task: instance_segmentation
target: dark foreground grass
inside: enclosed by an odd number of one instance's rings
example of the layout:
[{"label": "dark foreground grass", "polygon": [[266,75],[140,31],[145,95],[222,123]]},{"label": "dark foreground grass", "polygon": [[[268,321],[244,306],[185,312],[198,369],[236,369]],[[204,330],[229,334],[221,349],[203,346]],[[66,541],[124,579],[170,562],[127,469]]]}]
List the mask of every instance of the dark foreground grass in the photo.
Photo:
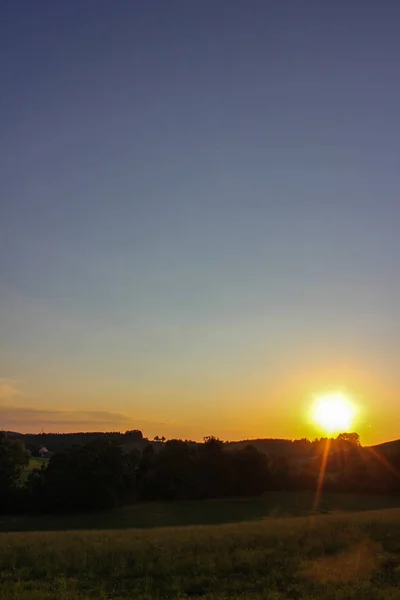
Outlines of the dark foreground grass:
[{"label": "dark foreground grass", "polygon": [[[203,501],[137,504],[120,510],[76,515],[58,515],[0,517],[0,531],[60,531],[84,529],[102,529],[150,528],[172,526],[218,524],[260,520],[272,516],[306,516],[312,513],[315,497],[313,492],[268,492],[264,496],[254,499],[223,500],[207,502]],[[327,493],[322,498],[318,509],[324,514],[340,511],[359,511],[400,507],[400,497],[377,495],[341,494]]]},{"label": "dark foreground grass", "polygon": [[133,600],[202,598],[206,600],[285,600],[290,599],[325,600],[400,600],[400,509],[380,511],[309,517],[268,518],[261,521],[214,526],[196,526],[139,530],[0,533],[0,598],[10,600],[79,600],[95,598],[99,600]]}]

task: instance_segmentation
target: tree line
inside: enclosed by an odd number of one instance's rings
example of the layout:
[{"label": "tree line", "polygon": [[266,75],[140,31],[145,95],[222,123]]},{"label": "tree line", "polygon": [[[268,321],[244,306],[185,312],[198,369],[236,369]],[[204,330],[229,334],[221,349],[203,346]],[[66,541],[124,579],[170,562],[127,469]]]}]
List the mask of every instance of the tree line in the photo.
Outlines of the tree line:
[{"label": "tree line", "polygon": [[36,434],[22,434],[15,432],[6,432],[8,439],[17,439],[21,441],[33,456],[39,456],[39,451],[43,446],[49,448],[53,452],[65,451],[75,445],[84,445],[88,443],[104,437],[108,438],[118,445],[123,445],[129,443],[139,443],[146,442],[142,432],[137,429],[133,430],[128,430],[123,433],[115,431],[107,432],[88,432],[60,433],[44,432]]},{"label": "tree line", "polygon": [[29,453],[20,439],[11,439],[0,431],[0,511],[5,512],[48,512],[107,509],[139,501],[164,500],[187,500],[260,495],[265,491],[281,489],[292,490],[315,489],[321,469],[325,470],[324,485],[326,489],[341,491],[355,491],[400,494],[400,450],[387,457],[360,446],[358,434],[342,434],[334,440],[321,439],[310,442],[303,440],[299,445],[299,459],[268,455],[249,444],[236,448],[212,436],[205,438],[201,445],[180,440],[169,440],[161,443],[147,444],[141,453],[138,449],[125,449],[111,436],[102,436],[54,453],[46,464],[22,478],[22,474],[29,462]]}]

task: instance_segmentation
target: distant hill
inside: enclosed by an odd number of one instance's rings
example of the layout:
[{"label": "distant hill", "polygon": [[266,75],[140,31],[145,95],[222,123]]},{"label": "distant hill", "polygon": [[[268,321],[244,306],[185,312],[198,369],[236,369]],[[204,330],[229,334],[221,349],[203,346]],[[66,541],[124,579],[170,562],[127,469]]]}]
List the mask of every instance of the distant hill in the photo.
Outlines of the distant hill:
[{"label": "distant hill", "polygon": [[254,446],[258,450],[264,454],[289,458],[294,457],[299,458],[309,456],[312,450],[312,447],[310,442],[306,440],[295,440],[295,441],[287,439],[261,438],[263,439],[252,439],[230,442],[226,442],[229,448],[233,450],[238,450],[248,445]]},{"label": "distant hill", "polygon": [[371,448],[378,452],[380,454],[388,456],[400,452],[400,439],[382,443],[377,445],[371,446]]},{"label": "distant hill", "polygon": [[118,432],[87,432],[65,433],[56,433],[22,434],[17,432],[7,431],[6,433],[9,438],[22,440],[26,447],[30,451],[33,456],[38,456],[40,448],[44,446],[52,453],[62,451],[70,448],[76,445],[84,445],[94,441],[100,438],[107,437],[111,439],[120,446],[132,450],[134,447],[140,450],[150,442],[144,438],[140,430],[131,430],[124,433]]},{"label": "distant hill", "polygon": [[[8,437],[22,440],[33,456],[37,456],[40,448],[44,446],[52,453],[65,450],[75,445],[83,445],[105,436],[113,440],[126,451],[137,450],[142,452],[145,447],[150,444],[157,450],[163,447],[163,442],[145,438],[140,430],[132,430],[124,433],[118,432],[92,432],[27,434],[11,431],[6,432]],[[321,439],[312,442],[306,439],[294,440],[278,438],[259,438],[257,439],[248,439],[237,441],[226,441],[225,446],[231,451],[240,450],[246,446],[251,445],[264,454],[273,457],[279,457],[298,460],[308,459],[323,452],[325,441]],[[389,456],[400,453],[400,440],[390,441],[369,447],[382,455]],[[332,449],[339,450],[336,440]],[[188,442],[194,445],[200,444],[200,442]]]},{"label": "distant hill", "polygon": [[[111,438],[126,451],[135,449],[142,451],[146,445],[151,444],[157,449],[162,447],[162,441],[152,441],[144,438],[141,431],[134,430],[123,433],[117,432],[90,432],[23,434],[16,432],[6,432],[9,438],[21,439],[34,456],[38,454],[39,449],[44,446],[52,452],[62,451],[76,445],[83,445],[105,436]],[[277,457],[296,458],[308,457],[312,451],[312,444],[306,440],[295,440],[267,438],[263,439],[253,439],[224,442],[230,450],[239,450],[248,445],[252,445],[264,454]],[[195,445],[201,442],[190,442]]]}]

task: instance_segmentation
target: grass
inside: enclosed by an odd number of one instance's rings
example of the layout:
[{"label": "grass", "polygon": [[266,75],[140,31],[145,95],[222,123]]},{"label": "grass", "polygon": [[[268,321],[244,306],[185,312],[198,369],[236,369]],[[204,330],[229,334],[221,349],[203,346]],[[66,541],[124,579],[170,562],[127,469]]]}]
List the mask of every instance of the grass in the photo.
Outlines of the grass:
[{"label": "grass", "polygon": [[201,598],[205,600],[360,600],[400,600],[400,509],[382,511],[302,517],[272,517],[257,521],[231,524],[169,528],[87,531],[0,533],[0,599],[15,600],[85,600],[95,598],[99,600],[148,600]]},{"label": "grass", "polygon": [[[138,504],[121,510],[79,515],[30,516],[0,517],[0,531],[51,531],[93,529],[107,530],[108,529],[145,528],[232,523],[246,521],[255,521],[270,517],[306,516],[311,514],[315,494],[307,492],[270,492],[259,498],[215,501],[205,502],[205,501]],[[400,497],[332,493],[324,495],[319,508],[323,514],[341,511],[356,511],[400,507]]]},{"label": "grass", "polygon": [[30,472],[35,469],[40,469],[43,464],[47,464],[49,459],[45,458],[36,457],[30,459],[28,464],[24,469],[21,476],[21,480],[22,482],[26,481],[27,478]]},{"label": "grass", "polygon": [[24,470],[28,472],[32,471],[34,469],[40,469],[42,465],[42,464],[46,464],[50,461],[49,460],[48,458],[35,457],[36,458],[31,458],[28,465],[27,466]]}]

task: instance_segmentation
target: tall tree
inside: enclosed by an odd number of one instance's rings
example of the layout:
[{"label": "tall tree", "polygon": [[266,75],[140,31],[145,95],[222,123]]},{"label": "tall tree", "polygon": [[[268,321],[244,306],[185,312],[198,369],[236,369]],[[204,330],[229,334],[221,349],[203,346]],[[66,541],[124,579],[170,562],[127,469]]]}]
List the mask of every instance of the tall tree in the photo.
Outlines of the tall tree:
[{"label": "tall tree", "polygon": [[23,444],[20,440],[10,440],[5,433],[0,431],[0,500],[4,500],[5,498],[9,497],[12,492],[16,488],[22,472],[29,462],[29,453],[25,448]]}]

